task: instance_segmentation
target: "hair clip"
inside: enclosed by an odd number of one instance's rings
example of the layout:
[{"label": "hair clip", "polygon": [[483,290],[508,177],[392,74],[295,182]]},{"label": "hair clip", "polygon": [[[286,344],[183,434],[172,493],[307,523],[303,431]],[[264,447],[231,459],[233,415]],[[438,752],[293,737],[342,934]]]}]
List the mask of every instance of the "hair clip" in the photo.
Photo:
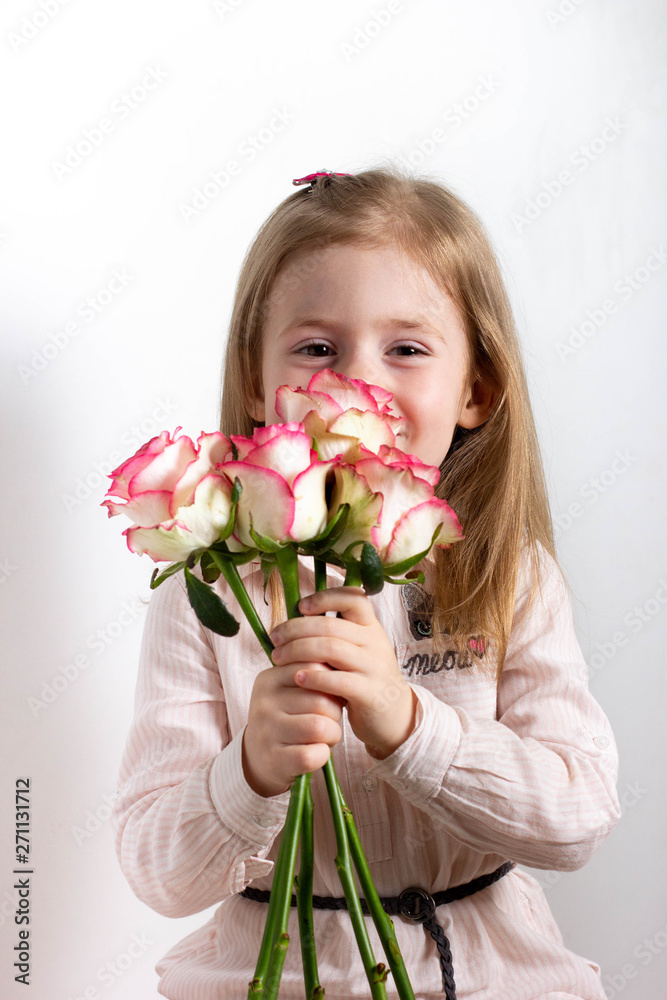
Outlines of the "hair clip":
[{"label": "hair clip", "polygon": [[309,190],[312,190],[316,182],[318,177],[347,176],[353,176],[352,174],[346,173],[337,173],[329,171],[321,171],[319,172],[313,173],[297,179],[293,179],[292,183],[297,186],[302,184],[309,183],[310,187]]}]

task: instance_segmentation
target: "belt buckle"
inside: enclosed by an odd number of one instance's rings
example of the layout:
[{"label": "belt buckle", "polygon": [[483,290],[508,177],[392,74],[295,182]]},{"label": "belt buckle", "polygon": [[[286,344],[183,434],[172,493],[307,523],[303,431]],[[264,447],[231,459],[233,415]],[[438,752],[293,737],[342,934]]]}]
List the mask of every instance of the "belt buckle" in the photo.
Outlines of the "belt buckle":
[{"label": "belt buckle", "polygon": [[419,923],[424,923],[433,917],[436,911],[436,904],[434,898],[426,891],[418,887],[410,887],[402,891],[398,898],[399,913],[407,919]]}]

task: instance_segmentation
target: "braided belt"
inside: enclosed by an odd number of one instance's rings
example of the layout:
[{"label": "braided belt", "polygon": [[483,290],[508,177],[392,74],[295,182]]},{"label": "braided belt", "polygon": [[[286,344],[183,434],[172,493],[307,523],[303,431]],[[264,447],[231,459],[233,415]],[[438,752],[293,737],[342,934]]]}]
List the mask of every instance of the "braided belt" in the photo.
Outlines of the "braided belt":
[{"label": "braided belt", "polygon": [[[400,915],[408,920],[423,924],[425,931],[431,935],[439,952],[444,992],[447,1000],[457,1000],[450,943],[442,928],[437,922],[435,915],[438,906],[466,897],[489,886],[511,871],[515,866],[514,862],[508,861],[492,872],[465,883],[431,895],[423,889],[416,887],[409,887],[396,897],[381,897],[380,901],[384,910],[391,915]],[[345,897],[329,897],[313,896],[313,907],[320,909],[347,909]],[[271,891],[246,887],[239,895],[258,902],[269,902]],[[361,910],[366,914],[370,913],[366,901],[360,896]],[[297,906],[296,896],[292,894],[291,907]]]}]

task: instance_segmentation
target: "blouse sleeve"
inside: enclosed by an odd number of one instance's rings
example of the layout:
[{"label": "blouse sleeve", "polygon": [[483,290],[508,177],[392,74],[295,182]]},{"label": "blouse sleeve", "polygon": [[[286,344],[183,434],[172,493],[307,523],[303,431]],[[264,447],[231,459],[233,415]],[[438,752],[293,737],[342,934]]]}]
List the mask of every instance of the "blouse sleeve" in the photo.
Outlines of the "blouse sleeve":
[{"label": "blouse sleeve", "polygon": [[508,651],[498,686],[496,720],[474,717],[460,707],[447,705],[426,688],[414,685],[419,701],[414,731],[394,753],[369,768],[392,785],[460,842],[483,853],[496,853],[536,869],[575,870],[587,862],[616,825],[621,815],[617,792],[618,754],[610,723],[589,691],[586,664],[575,635],[571,607],[563,578],[555,562],[542,547],[543,584],[527,614],[521,618],[528,599],[530,576],[524,561],[517,588],[518,597]]},{"label": "blouse sleeve", "polygon": [[[165,916],[179,917],[196,913],[243,889],[251,879],[268,874],[274,863],[265,858],[285,821],[290,791],[266,799],[253,791],[244,778],[241,750],[243,728],[230,740],[226,702],[219,669],[208,636],[191,607],[180,575],[170,577],[153,592],[144,627],[135,700],[134,717],[120,768],[118,793],[112,816],[116,851],[122,870],[138,898]],[[240,642],[241,633],[224,641],[230,644]]]}]

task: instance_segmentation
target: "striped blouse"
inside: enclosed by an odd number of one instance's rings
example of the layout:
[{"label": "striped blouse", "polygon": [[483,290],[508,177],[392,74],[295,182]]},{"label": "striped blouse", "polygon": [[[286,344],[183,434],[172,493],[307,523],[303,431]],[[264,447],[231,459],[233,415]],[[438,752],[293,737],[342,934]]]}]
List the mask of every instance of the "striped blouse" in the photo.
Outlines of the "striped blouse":
[{"label": "striped blouse", "polygon": [[[570,600],[554,561],[541,549],[545,582],[528,613],[522,616],[533,572],[524,558],[518,580],[514,624],[500,683],[478,668],[483,649],[468,657],[433,653],[428,628],[411,607],[403,587],[388,585],[370,601],[418,698],[415,727],[405,742],[383,761],[370,756],[342,714],[342,737],[331,752],[343,795],[353,814],[379,896],[396,896],[409,885],[437,892],[492,871],[508,860],[536,869],[575,870],[586,864],[619,820],[617,749],[609,721],[588,690],[587,668],[574,632]],[[240,611],[238,636],[226,639],[203,628],[190,606],[180,573],[154,591],[144,627],[133,721],[122,761],[113,822],[120,865],[134,893],[157,913],[180,918],[220,903],[211,919],[158,960],[158,992],[171,1000],[239,1000],[246,995],[259,949],[268,906],[238,895],[246,886],[269,889],[290,793],[264,798],[252,790],[243,774],[241,747],[254,679],[259,670],[271,667]],[[440,906],[435,914],[451,944],[458,1000],[606,1000],[598,964],[567,949],[538,881],[518,866],[494,884],[466,898]],[[329,1000],[370,996],[347,911],[314,910],[320,980]],[[443,997],[440,965],[435,943],[419,924],[394,916],[396,934],[417,1000]],[[315,848],[314,894],[343,896],[335,864],[336,846],[322,771],[312,774]],[[289,911],[289,945],[280,988],[280,1000],[302,1000],[304,993],[296,908]],[[259,564],[241,567],[251,597],[268,629],[271,610],[265,605]],[[310,561],[300,561],[301,594],[315,590]],[[377,962],[385,958],[371,917],[365,917]],[[214,587],[234,612],[235,602],[221,577]],[[342,586],[342,573],[329,566],[328,586]],[[386,996],[398,997],[390,975]]]}]

